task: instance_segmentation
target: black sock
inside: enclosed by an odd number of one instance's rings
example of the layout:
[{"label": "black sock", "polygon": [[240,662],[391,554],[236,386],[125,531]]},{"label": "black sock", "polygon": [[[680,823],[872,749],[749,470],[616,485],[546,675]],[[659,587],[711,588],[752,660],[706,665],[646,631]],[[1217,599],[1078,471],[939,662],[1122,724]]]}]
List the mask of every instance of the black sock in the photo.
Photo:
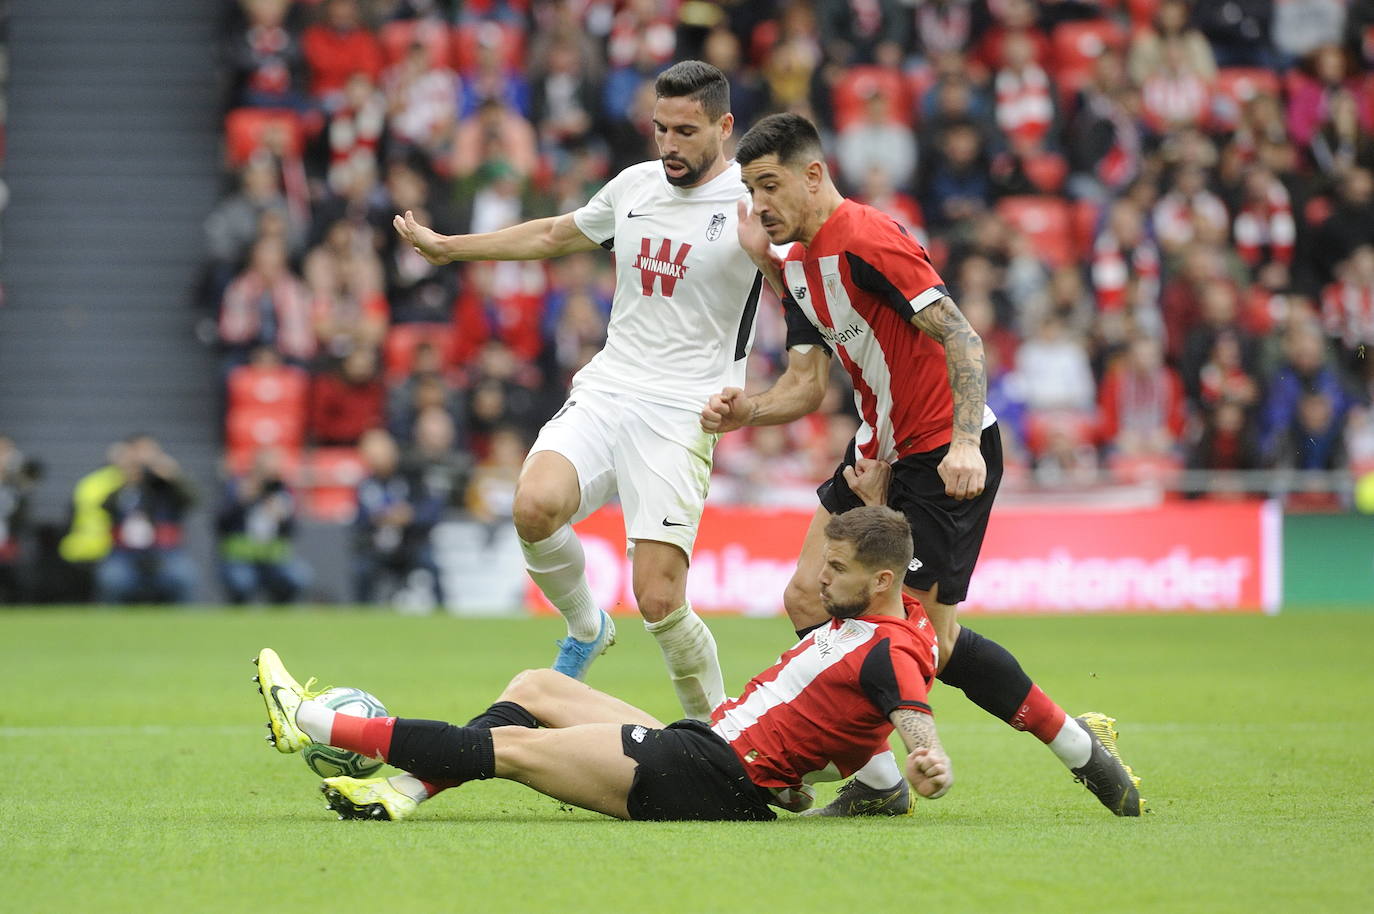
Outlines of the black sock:
[{"label": "black sock", "polygon": [[827,624],[826,622],[821,622],[796,630],[796,635],[799,640],[804,638],[809,634]]},{"label": "black sock", "polygon": [[493,738],[490,730],[456,726],[442,721],[397,718],[393,730],[388,760],[390,764],[426,781],[464,781],[494,777],[495,761]]},{"label": "black sock", "polygon": [[967,628],[962,628],[951,656],[944,669],[937,677],[941,682],[959,689],[976,705],[1001,720],[1009,723],[1017,713],[1031,688],[1032,683],[1015,658],[1005,648]]},{"label": "black sock", "polygon": [[537,729],[539,723],[526,709],[517,703],[508,701],[498,701],[481,714],[475,717],[465,725],[470,728],[485,729],[507,726],[517,726]]}]

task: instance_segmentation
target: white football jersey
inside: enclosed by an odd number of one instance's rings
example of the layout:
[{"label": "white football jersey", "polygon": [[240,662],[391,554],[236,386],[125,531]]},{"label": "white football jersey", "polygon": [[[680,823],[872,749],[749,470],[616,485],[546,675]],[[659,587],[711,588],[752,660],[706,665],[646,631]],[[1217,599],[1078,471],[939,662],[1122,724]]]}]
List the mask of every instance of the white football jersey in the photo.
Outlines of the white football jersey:
[{"label": "white football jersey", "polygon": [[616,254],[616,283],[606,346],[574,377],[574,385],[637,396],[649,401],[696,411],[725,386],[743,386],[746,360],[753,339],[756,310],[763,278],[737,240],[737,203],[745,193],[738,165],[732,162],[724,172],[706,184],[688,188],[670,185],[658,160],[625,168],[572,216],[584,235]]}]

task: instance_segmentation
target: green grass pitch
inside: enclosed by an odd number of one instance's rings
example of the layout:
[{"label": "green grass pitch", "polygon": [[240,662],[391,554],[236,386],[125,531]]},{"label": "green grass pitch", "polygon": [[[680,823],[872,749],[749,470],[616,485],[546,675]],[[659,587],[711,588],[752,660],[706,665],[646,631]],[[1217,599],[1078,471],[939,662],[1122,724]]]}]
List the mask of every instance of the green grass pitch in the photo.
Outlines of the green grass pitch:
[{"label": "green grass pitch", "polygon": [[[1123,753],[1140,775],[1153,812],[1141,820],[1114,819],[1033,739],[990,719],[953,690],[937,688],[932,700],[957,776],[952,793],[900,820],[820,821],[789,817],[767,824],[653,824],[613,822],[504,782],[477,783],[449,792],[405,823],[338,822],[325,809],[314,778],[298,758],[280,756],[266,745],[250,659],[261,646],[275,646],[297,676],[368,689],[399,715],[465,720],[486,705],[515,670],[549,663],[562,624],[557,619],[475,620],[302,610],[284,612],[0,611],[0,750],[10,764],[0,784],[0,911],[230,911],[341,910],[517,912],[564,911],[1032,911],[1365,911],[1374,888],[1374,735],[1369,708],[1374,615],[995,618],[972,623],[1013,650],[1036,680],[1072,713],[1098,709],[1118,718]],[[593,668],[590,681],[667,720],[679,716],[654,643],[632,620],[625,620],[618,645]],[[729,688],[737,689],[791,642],[784,620],[712,619]]]}]

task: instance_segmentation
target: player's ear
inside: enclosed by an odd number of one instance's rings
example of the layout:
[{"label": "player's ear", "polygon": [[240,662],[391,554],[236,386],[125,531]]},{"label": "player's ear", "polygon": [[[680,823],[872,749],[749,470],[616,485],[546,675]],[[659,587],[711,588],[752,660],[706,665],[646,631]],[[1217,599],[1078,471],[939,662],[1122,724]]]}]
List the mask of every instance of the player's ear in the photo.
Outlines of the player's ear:
[{"label": "player's ear", "polygon": [[895,579],[893,571],[889,569],[883,569],[876,572],[873,579],[873,590],[875,594],[888,592],[893,586]]},{"label": "player's ear", "polygon": [[725,139],[731,136],[733,132],[734,117],[732,113],[726,112],[718,121],[721,133],[721,138]]},{"label": "player's ear", "polygon": [[826,168],[823,162],[816,160],[812,160],[805,168],[803,172],[808,189],[812,191],[816,191],[822,186],[825,176]]}]

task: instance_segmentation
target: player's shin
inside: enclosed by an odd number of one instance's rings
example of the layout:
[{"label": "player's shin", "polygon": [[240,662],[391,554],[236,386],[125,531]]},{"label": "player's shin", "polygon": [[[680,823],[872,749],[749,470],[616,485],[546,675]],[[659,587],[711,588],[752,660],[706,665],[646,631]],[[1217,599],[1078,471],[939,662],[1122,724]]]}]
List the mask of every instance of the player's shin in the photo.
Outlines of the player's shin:
[{"label": "player's shin", "polygon": [[684,604],[661,620],[645,623],[645,627],[655,638],[662,652],[674,687],[686,716],[700,720],[708,720],[713,709],[725,699],[724,685],[714,638],[704,622],[691,608],[690,604]]},{"label": "player's shin", "polygon": [[949,660],[938,677],[941,682],[960,689],[979,707],[1017,729],[1029,731],[1049,747],[1067,767],[1074,768],[1084,764],[1091,751],[1090,739],[1081,727],[1065,725],[1071,722],[1063,709],[1033,683],[1012,654],[999,644],[965,627],[960,632]]},{"label": "player's shin", "polygon": [[600,631],[601,615],[592,597],[585,574],[585,555],[581,544],[570,525],[565,524],[547,538],[536,542],[520,541],[528,573],[537,586],[566,619],[569,636],[584,642],[596,639]]}]

